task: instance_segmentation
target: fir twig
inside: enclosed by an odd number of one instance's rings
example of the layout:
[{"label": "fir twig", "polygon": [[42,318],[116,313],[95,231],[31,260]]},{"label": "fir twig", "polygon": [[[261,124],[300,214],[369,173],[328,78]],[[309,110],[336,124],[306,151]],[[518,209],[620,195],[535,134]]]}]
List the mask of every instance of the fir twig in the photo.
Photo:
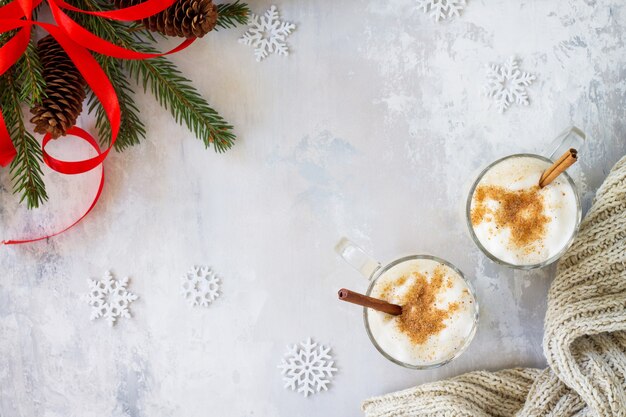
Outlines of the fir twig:
[{"label": "fir twig", "polygon": [[233,3],[226,3],[217,5],[218,17],[215,31],[217,27],[224,28],[231,28],[237,26],[237,24],[247,24],[250,10],[247,4],[241,3],[238,0]]},{"label": "fir twig", "polygon": [[[235,139],[232,128],[207,102],[195,89],[189,80],[185,78],[172,62],[163,57],[153,59],[139,60],[125,60],[119,61],[136,81],[147,91],[149,86],[160,105],[169,110],[178,123],[184,123],[208,148],[212,144],[216,151],[222,152],[231,147]],[[128,49],[149,53],[154,53],[158,51],[151,45],[155,40],[147,30],[129,32],[128,27],[118,22],[84,15],[74,16],[82,25],[95,34]],[[109,3],[104,3],[97,0],[76,0],[77,6],[87,10],[105,10],[111,7]],[[125,89],[116,85],[116,91]],[[132,101],[128,101],[129,108]],[[105,117],[104,122],[108,123]]]},{"label": "fir twig", "polygon": [[[112,84],[118,98],[121,114],[120,130],[115,143],[116,150],[121,151],[140,142],[146,135],[145,126],[139,116],[139,110],[134,101],[134,94],[124,69],[120,61],[112,57],[96,54],[96,58]],[[86,14],[74,14],[73,17],[88,30],[100,37],[113,41],[120,36],[131,39],[127,32],[128,27],[121,22],[109,20]],[[89,114],[95,110],[96,120],[96,127],[98,131],[100,143],[107,146],[110,144],[111,134],[111,127],[102,104],[90,90],[88,101],[88,108]],[[112,3],[105,3],[92,0],[76,0],[75,5],[85,10],[93,11],[112,10]]]},{"label": "fir twig", "polygon": [[[145,126],[139,117],[139,110],[134,101],[133,96],[133,91],[129,82],[127,75],[122,67],[121,63],[113,58],[99,55],[97,59],[107,76],[111,81],[119,101],[121,113],[121,120],[119,133],[114,145],[117,151],[122,151],[129,147],[140,143],[141,139],[146,138],[146,133]],[[109,146],[111,137],[111,126],[101,103],[92,92],[88,99],[89,114],[95,110],[96,120],[96,124],[101,144]]]},{"label": "fir twig", "polygon": [[153,59],[125,62],[131,76],[147,91],[149,86],[150,91],[164,108],[168,109],[178,123],[184,123],[198,138],[202,140],[207,148],[212,145],[217,152],[223,152],[231,147],[235,139],[232,128],[215,110],[210,107],[205,99],[199,95],[189,80],[185,78],[172,62],[163,57]]},{"label": "fir twig", "polygon": [[45,86],[45,81],[42,74],[42,69],[35,42],[31,40],[25,52],[20,59],[17,64],[16,70],[17,76],[16,80],[20,86],[19,97],[21,101],[25,102],[31,107],[40,103],[45,94],[44,92]]},{"label": "fir twig", "polygon": [[10,172],[12,176],[14,193],[21,194],[20,202],[26,201],[28,208],[35,208],[48,199],[42,177],[43,173],[41,169],[42,157],[41,148],[38,142],[26,128],[24,124],[22,111],[20,103],[20,89],[10,69],[2,78],[0,98],[3,114],[10,135],[17,152],[16,156],[11,165]]}]

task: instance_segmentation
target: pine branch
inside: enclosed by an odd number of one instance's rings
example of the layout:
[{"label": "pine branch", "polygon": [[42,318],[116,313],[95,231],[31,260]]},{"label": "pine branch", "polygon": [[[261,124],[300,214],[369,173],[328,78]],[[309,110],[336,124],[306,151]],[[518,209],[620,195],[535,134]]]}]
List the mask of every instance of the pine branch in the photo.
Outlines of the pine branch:
[{"label": "pine branch", "polygon": [[[144,60],[123,60],[117,61],[130,73],[131,77],[147,91],[149,86],[160,105],[169,110],[177,122],[186,125],[199,139],[203,140],[207,149],[212,144],[216,151],[222,152],[231,147],[235,139],[231,126],[214,110],[210,107],[206,100],[199,95],[189,80],[185,78],[172,62],[163,57]],[[78,22],[97,35],[126,48],[143,52],[152,53],[159,52],[152,46],[154,37],[145,30],[137,30],[129,31],[129,27],[118,22],[99,18],[92,18],[85,14],[73,16]],[[112,4],[96,0],[76,0],[76,5],[86,10],[109,10]],[[231,15],[237,9],[231,6]],[[126,90],[116,85],[116,90]]]},{"label": "pine branch", "polygon": [[[107,76],[111,81],[119,101],[121,113],[121,120],[120,129],[114,146],[116,150],[122,151],[131,146],[139,144],[141,140],[146,137],[146,133],[145,126],[139,117],[139,110],[134,101],[133,92],[126,73],[120,62],[110,57],[98,55],[97,59]],[[88,106],[89,114],[95,110],[97,128],[101,144],[109,146],[111,137],[111,126],[101,103],[91,91],[88,101]]]},{"label": "pine branch", "polygon": [[[99,54],[94,55],[112,84],[118,98],[121,112],[121,120],[119,133],[114,146],[116,150],[122,151],[131,146],[137,145],[146,135],[145,126],[139,116],[139,110],[134,101],[134,94],[122,64],[117,59]],[[120,22],[103,19],[99,17],[86,14],[74,14],[72,17],[88,30],[100,37],[111,40],[120,34],[129,38],[127,26]],[[88,102],[88,110],[91,114],[95,109],[96,125],[101,145],[109,146],[111,137],[111,126],[102,105],[95,95],[90,91]],[[91,11],[112,10],[112,3],[105,3],[94,0],[78,0],[74,2],[77,7]]]},{"label": "pine branch", "polygon": [[219,4],[217,7],[218,15],[216,31],[218,27],[226,29],[234,27],[238,24],[247,24],[250,10],[247,4],[238,2],[240,1],[237,0],[233,3],[229,3]]},{"label": "pine branch", "polygon": [[[150,90],[162,107],[169,109],[175,120],[180,124],[184,123],[198,138],[202,140],[207,148],[212,145],[217,152],[223,152],[232,147],[235,137],[232,131],[232,127],[213,109],[209,106],[207,102],[193,87],[190,80],[186,79],[172,62],[163,57],[153,59],[134,61],[124,61],[132,77],[143,86],[144,91]],[[151,48],[142,47],[145,52],[150,52]]]},{"label": "pine branch", "polygon": [[31,107],[40,103],[45,94],[44,92],[45,86],[45,81],[42,74],[42,69],[35,42],[31,40],[25,52],[18,62],[16,67],[17,81],[20,86],[19,97],[21,101],[25,102]]},{"label": "pine branch", "polygon": [[10,69],[2,78],[0,98],[3,114],[10,135],[17,152],[15,159],[11,163],[10,171],[13,182],[13,192],[21,195],[20,202],[26,201],[28,208],[35,208],[48,199],[43,180],[43,173],[41,169],[42,159],[41,147],[35,138],[25,127],[20,102],[20,88],[17,84],[16,80]]}]

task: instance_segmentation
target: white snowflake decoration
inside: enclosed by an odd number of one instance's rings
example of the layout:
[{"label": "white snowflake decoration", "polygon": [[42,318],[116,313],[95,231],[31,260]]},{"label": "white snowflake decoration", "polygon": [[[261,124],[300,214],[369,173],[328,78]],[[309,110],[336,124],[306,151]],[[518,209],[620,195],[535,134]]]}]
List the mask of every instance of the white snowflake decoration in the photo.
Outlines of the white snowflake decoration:
[{"label": "white snowflake decoration", "polygon": [[271,53],[287,56],[289,52],[286,42],[286,38],[296,27],[294,24],[281,21],[276,6],[272,5],[270,9],[262,16],[251,14],[250,19],[249,27],[247,31],[238,41],[241,43],[255,47],[254,52],[257,62],[265,58]]},{"label": "white snowflake decoration", "polygon": [[210,267],[202,267],[194,266],[183,276],[181,288],[183,296],[187,299],[192,306],[199,305],[207,308],[213,301],[219,297],[220,279]]},{"label": "white snowflake decoration", "polygon": [[438,22],[438,21],[453,17],[459,17],[461,11],[466,7],[466,0],[417,0],[419,9],[420,8],[426,13],[427,13]]},{"label": "white snowflake decoration", "polygon": [[116,321],[120,317],[130,318],[129,305],[138,298],[136,295],[127,291],[128,277],[123,278],[119,280],[114,279],[111,273],[107,271],[102,280],[98,281],[89,279],[87,280],[90,290],[86,297],[88,303],[92,306],[92,310],[90,318],[92,321],[103,316],[111,327]]},{"label": "white snowflake decoration", "polygon": [[282,363],[278,366],[282,371],[285,387],[303,394],[306,397],[311,394],[325,390],[332,379],[333,373],[337,371],[333,366],[334,362],[329,354],[331,348],[323,345],[319,345],[308,338],[307,341],[302,342],[298,345],[294,345],[288,348],[286,356],[282,359]]},{"label": "white snowflake decoration", "polygon": [[507,63],[503,65],[489,65],[487,73],[487,96],[493,98],[499,112],[502,113],[509,108],[511,104],[516,103],[523,105],[528,105],[529,101],[526,89],[535,79],[535,75],[520,71],[518,61],[512,56]]}]

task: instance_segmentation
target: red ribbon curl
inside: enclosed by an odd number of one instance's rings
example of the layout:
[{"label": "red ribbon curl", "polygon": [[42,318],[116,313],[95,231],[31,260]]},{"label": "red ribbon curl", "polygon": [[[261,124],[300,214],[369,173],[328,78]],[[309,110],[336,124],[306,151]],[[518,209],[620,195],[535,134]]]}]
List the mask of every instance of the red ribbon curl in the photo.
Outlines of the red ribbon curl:
[{"label": "red ribbon curl", "polygon": [[[177,52],[189,46],[195,39],[187,39],[174,49],[161,54],[143,53],[123,48],[93,34],[70,18],[62,9],[120,21],[135,21],[157,14],[173,4],[176,0],[148,0],[137,5],[118,10],[97,12],[81,10],[61,0],[47,0],[56,25],[32,20],[32,12],[43,0],[16,0],[0,8],[0,33],[17,30],[16,34],[4,45],[0,48],[0,76],[14,65],[24,53],[30,41],[32,26],[36,25],[47,31],[65,51],[101,103],[111,127],[110,146],[102,151],[93,137],[85,130],[75,127],[67,131],[68,135],[76,136],[89,143],[97,152],[97,156],[77,161],[63,161],[52,156],[45,150],[52,137],[47,133],[42,140],[42,150],[44,163],[54,170],[64,174],[78,174],[87,172],[102,164],[115,143],[120,128],[121,116],[119,102],[112,84],[90,51],[122,59],[148,59]],[[15,158],[16,152],[0,109],[0,166],[6,166]],[[101,194],[104,183],[104,166],[102,172],[99,186],[96,195],[87,211],[76,221],[62,230],[49,235],[33,239],[9,240],[1,243],[8,244],[27,243],[46,239],[64,232],[80,222],[95,206]]]}]

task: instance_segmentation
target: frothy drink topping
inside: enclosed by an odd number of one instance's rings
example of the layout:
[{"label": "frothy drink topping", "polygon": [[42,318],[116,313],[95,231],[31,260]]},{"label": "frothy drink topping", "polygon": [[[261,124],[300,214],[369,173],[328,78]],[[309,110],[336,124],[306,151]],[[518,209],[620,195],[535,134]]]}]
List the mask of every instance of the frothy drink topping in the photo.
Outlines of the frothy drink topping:
[{"label": "frothy drink topping", "polygon": [[[436,297],[445,288],[451,288],[453,284],[450,278],[446,277],[444,268],[440,265],[435,268],[431,280],[423,274],[416,271],[411,272],[411,283],[401,298],[402,313],[397,319],[398,328],[403,332],[408,335],[413,343],[422,344],[431,336],[438,333],[446,327],[445,321],[460,307],[458,302],[449,303],[444,310],[436,306]],[[385,300],[389,299],[395,288],[400,287],[406,283],[408,277],[404,275],[394,281],[389,280],[380,296]]]},{"label": "frothy drink topping", "polygon": [[[534,244],[541,241],[547,232],[547,225],[552,219],[545,214],[544,197],[538,185],[526,189],[511,191],[503,187],[488,185],[480,185],[476,187],[471,215],[472,226],[475,226],[483,222],[493,222],[498,230],[505,228],[510,229],[510,240],[512,245],[531,250]],[[496,203],[495,207],[490,203]]]},{"label": "frothy drink topping", "polygon": [[368,319],[371,331],[379,346],[388,354],[398,360],[416,366],[440,362],[452,357],[465,343],[473,330],[475,306],[473,297],[464,281],[454,270],[443,264],[429,259],[408,260],[395,266],[378,278],[371,295],[402,306],[402,315],[393,316],[368,309]]},{"label": "frothy drink topping", "polygon": [[574,232],[577,222],[578,211],[575,193],[569,182],[565,178],[559,177],[543,189],[538,186],[539,179],[544,170],[550,166],[549,162],[530,156],[521,156],[506,159],[492,167],[481,179],[474,191],[471,202],[470,221],[475,235],[486,250],[497,258],[514,265],[529,265],[543,262],[558,254],[567,244]]}]

